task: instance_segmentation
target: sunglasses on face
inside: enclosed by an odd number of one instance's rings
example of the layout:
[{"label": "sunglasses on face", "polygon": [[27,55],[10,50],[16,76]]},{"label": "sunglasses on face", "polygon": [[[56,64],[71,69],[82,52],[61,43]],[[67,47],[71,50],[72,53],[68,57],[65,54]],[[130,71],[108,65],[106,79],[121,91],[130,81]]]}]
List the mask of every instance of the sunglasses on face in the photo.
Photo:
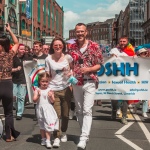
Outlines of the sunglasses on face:
[{"label": "sunglasses on face", "polygon": [[144,52],[140,53],[140,55],[147,55],[149,53],[147,52]]},{"label": "sunglasses on face", "polygon": [[63,45],[59,44],[61,45],[54,45],[54,48],[58,48],[59,46],[59,48],[63,48]]}]

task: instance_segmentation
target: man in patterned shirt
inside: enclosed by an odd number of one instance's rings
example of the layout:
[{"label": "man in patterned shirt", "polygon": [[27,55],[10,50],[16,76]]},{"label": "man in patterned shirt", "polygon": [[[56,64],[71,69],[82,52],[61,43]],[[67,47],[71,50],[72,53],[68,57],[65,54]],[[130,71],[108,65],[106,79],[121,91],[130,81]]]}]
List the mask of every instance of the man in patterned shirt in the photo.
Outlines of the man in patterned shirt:
[{"label": "man in patterned shirt", "polygon": [[77,40],[75,40],[75,43],[70,46],[69,53],[73,58],[74,64],[73,72],[75,77],[77,78],[78,82],[76,85],[73,85],[73,90],[76,106],[77,115],[81,129],[80,141],[79,142],[77,146],[78,147],[84,149],[86,146],[86,142],[88,141],[91,128],[92,120],[92,109],[94,102],[94,98],[96,87],[96,83],[98,83],[98,79],[96,75],[96,72],[100,69],[101,65],[103,62],[103,58],[101,49],[100,49],[98,44],[86,39],[87,33],[87,28],[85,24],[83,23],[78,23],[75,27],[75,32]]}]

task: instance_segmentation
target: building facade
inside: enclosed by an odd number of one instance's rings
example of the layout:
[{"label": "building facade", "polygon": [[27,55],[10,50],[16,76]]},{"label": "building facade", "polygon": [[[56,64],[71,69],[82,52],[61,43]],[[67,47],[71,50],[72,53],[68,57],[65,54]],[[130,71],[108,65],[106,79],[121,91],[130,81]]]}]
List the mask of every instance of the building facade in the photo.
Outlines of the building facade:
[{"label": "building facade", "polygon": [[18,35],[19,29],[19,24],[18,19],[19,21],[19,14],[18,16],[19,11],[19,7],[18,2],[17,0],[1,0],[0,3],[0,16],[1,14],[0,24],[1,28],[4,32],[4,27],[6,23],[9,23],[12,30],[14,34]]},{"label": "building facade", "polygon": [[146,4],[145,5],[144,21],[143,25],[142,23],[142,27],[144,30],[144,43],[150,43],[150,0],[148,0]]},{"label": "building facade", "polygon": [[129,24],[130,22],[129,29],[129,38],[131,39],[135,39],[135,44],[136,46],[140,45],[144,43],[144,31],[141,26],[144,22],[144,7],[147,0],[130,0],[129,5],[130,12],[129,15]]},{"label": "building facade", "polygon": [[[32,46],[31,40],[32,38],[32,33],[33,35],[33,40],[40,40],[44,38],[45,36],[48,37],[59,37],[63,38],[64,18],[64,14],[63,7],[60,7],[58,3],[55,0],[31,0],[29,5],[31,6],[31,10],[30,12],[31,18],[27,20],[26,11],[26,2],[21,1],[17,0],[0,0],[0,12],[1,16],[0,21],[0,28],[4,29],[4,24],[9,23],[13,32],[18,36],[19,42],[27,45]],[[32,24],[33,26],[33,34],[32,31]],[[33,10],[33,16],[32,13],[32,8]],[[32,1],[33,1],[33,7],[32,5]],[[32,16],[33,18],[33,23],[32,20]]]},{"label": "building facade", "polygon": [[[113,17],[113,19],[109,19],[103,22],[94,22],[86,24],[87,28],[88,36],[87,34],[87,39],[91,40],[99,44],[111,44],[112,40],[112,28],[113,30],[112,26],[114,19]],[[70,30],[69,31],[69,39],[74,39],[76,38],[74,29]]]}]

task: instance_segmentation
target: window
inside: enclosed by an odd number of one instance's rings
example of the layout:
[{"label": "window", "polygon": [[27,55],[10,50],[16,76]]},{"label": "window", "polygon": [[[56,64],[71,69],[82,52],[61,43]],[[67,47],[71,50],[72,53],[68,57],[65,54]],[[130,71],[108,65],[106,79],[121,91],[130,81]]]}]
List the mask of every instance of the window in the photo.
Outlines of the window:
[{"label": "window", "polygon": [[8,24],[9,22],[11,29],[12,27],[12,31],[14,34],[18,34],[18,30],[17,27],[18,27],[17,23],[17,19],[15,10],[12,8],[9,10],[8,19]]},{"label": "window", "polygon": [[59,30],[59,19],[58,16],[59,18],[58,14],[58,10],[56,10],[56,31],[58,34]]},{"label": "window", "polygon": [[38,26],[37,33],[37,40],[40,40],[40,28]]},{"label": "window", "polygon": [[22,3],[22,9],[21,9],[24,14],[26,10],[26,4],[24,3]]},{"label": "window", "polygon": [[[25,30],[25,22],[24,18],[21,22],[21,29],[22,31]],[[22,33],[22,35],[23,35],[23,34]]]},{"label": "window", "polygon": [[40,22],[40,0],[38,0],[38,22]]},{"label": "window", "polygon": [[44,20],[44,25],[46,25],[46,0],[44,0],[44,18],[43,16]]},{"label": "window", "polygon": [[51,15],[52,19],[52,30],[54,30],[54,6],[52,6],[52,17]]},{"label": "window", "polygon": [[50,2],[48,2],[48,28],[50,28],[50,15],[51,14],[50,7]]},{"label": "window", "polygon": [[16,0],[9,0],[9,3],[11,3],[15,5],[16,5]]}]

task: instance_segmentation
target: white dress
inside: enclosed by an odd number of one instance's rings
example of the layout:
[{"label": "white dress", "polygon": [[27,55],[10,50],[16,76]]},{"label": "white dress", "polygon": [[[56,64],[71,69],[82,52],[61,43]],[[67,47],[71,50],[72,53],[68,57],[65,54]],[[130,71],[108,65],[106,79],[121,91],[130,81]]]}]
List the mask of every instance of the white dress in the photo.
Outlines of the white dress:
[{"label": "white dress", "polygon": [[48,98],[48,93],[50,90],[50,88],[46,89],[47,90],[42,90],[38,88],[36,89],[39,90],[40,90],[41,95],[38,102],[37,101],[36,109],[38,121],[40,128],[41,129],[42,129],[49,132],[56,130],[60,129],[59,128],[59,120],[55,111],[53,107]]}]

